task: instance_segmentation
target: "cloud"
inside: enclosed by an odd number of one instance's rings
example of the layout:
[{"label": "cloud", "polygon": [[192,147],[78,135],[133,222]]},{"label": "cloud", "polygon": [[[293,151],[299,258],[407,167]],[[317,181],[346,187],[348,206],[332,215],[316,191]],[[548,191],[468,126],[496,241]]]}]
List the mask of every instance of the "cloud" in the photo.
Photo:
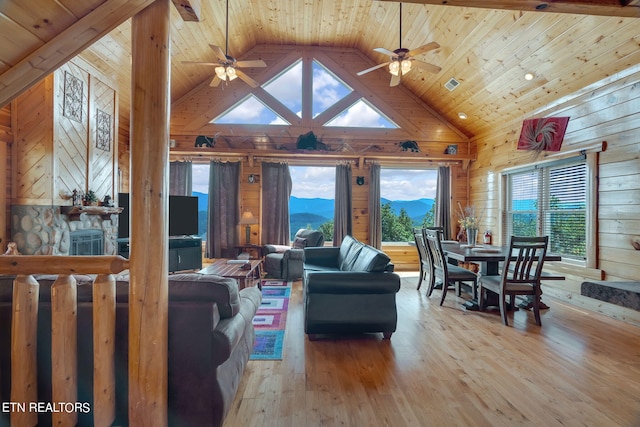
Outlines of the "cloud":
[{"label": "cloud", "polygon": [[411,170],[381,168],[381,197],[392,200],[415,200],[423,198],[435,199],[437,181],[437,171],[433,169]]},{"label": "cloud", "polygon": [[280,75],[274,80],[263,87],[266,91],[280,101],[292,111],[301,110],[302,77],[302,61],[298,61],[294,66],[290,68]]},{"label": "cloud", "polygon": [[290,166],[290,170],[293,184],[292,196],[303,198],[317,198],[334,199],[335,195],[335,167],[317,167],[295,166]]},{"label": "cloud", "polygon": [[215,123],[253,124],[289,124],[272,110],[269,108],[253,95],[238,104],[221,117],[212,121]]},{"label": "cloud", "polygon": [[326,124],[327,126],[337,127],[335,126],[352,127],[386,128],[393,128],[395,126],[363,100],[361,99],[344,112]]},{"label": "cloud", "polygon": [[192,164],[192,191],[204,193],[208,193],[209,169],[209,164]]}]

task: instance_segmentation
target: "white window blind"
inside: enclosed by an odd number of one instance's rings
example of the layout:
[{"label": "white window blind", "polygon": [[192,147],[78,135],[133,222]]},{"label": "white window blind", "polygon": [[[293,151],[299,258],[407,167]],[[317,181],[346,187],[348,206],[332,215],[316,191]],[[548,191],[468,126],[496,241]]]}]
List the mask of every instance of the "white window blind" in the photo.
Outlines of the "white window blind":
[{"label": "white window blind", "polygon": [[577,159],[565,160],[525,170],[516,171],[508,175],[507,223],[505,241],[510,235],[527,236],[541,236],[548,235],[550,240],[549,251],[567,258],[582,260],[586,259],[587,190],[587,167],[583,157]]}]

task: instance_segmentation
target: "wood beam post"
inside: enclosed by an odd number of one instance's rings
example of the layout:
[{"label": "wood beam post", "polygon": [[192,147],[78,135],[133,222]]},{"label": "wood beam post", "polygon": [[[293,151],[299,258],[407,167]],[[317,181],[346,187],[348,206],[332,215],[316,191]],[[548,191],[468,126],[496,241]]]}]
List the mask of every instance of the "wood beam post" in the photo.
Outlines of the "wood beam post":
[{"label": "wood beam post", "polygon": [[168,282],[168,179],[170,92],[170,0],[157,0],[132,19],[132,104],[131,127],[131,217],[130,257],[129,325],[129,425],[167,426]]}]

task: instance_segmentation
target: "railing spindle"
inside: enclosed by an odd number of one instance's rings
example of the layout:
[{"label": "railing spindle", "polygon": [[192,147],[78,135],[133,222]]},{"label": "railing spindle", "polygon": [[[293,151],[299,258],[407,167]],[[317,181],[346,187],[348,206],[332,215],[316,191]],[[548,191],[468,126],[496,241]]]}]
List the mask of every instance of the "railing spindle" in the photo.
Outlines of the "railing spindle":
[{"label": "railing spindle", "polygon": [[[22,404],[28,409],[31,402],[37,402],[37,325],[39,294],[39,283],[30,275],[18,275],[14,281],[13,288],[13,304],[11,350],[11,402]],[[25,410],[12,412],[11,417],[11,425],[17,427],[29,427],[37,425],[37,412]]]},{"label": "railing spindle", "polygon": [[[77,402],[77,285],[74,276],[60,275],[53,284],[51,288],[51,329],[52,351],[51,355],[52,363],[52,402]],[[53,426],[76,426],[78,417],[76,411],[53,411],[52,416]]]},{"label": "railing spindle", "polygon": [[114,275],[99,275],[96,279],[93,286],[93,337],[94,359],[94,380],[93,384],[94,404],[94,427],[111,426],[115,418],[115,326],[116,304],[116,283]]}]

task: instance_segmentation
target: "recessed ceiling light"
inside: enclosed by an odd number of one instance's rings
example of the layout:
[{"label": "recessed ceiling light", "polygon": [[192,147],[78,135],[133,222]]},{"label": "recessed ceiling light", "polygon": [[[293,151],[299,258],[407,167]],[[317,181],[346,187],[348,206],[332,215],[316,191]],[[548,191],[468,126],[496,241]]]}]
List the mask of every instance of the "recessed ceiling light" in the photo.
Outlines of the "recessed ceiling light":
[{"label": "recessed ceiling light", "polygon": [[468,118],[467,114],[463,112],[459,112],[458,115],[459,118],[463,120],[466,120]]},{"label": "recessed ceiling light", "polygon": [[534,76],[533,73],[526,73],[524,76],[525,80],[529,80],[527,81],[533,80]]}]

